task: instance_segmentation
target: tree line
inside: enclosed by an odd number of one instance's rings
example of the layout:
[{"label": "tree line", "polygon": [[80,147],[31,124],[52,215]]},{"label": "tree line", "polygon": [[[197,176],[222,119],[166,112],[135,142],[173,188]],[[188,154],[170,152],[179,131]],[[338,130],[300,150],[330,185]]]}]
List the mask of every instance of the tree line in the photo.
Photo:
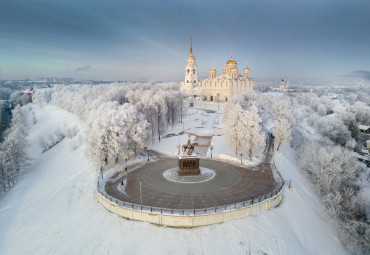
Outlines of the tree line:
[{"label": "tree line", "polygon": [[291,133],[292,124],[295,122],[291,112],[289,99],[282,96],[274,97],[269,97],[262,93],[255,91],[251,91],[240,96],[234,97],[230,100],[224,110],[223,119],[225,139],[235,148],[235,152],[238,157],[238,152],[247,151],[249,159],[252,161],[253,151],[265,144],[266,138],[272,134],[275,138],[275,150],[279,150],[282,143],[289,142]]},{"label": "tree line", "polygon": [[175,83],[164,83],[160,84],[144,83],[140,84],[130,83],[111,83],[113,84],[95,85],[59,85],[52,88],[37,90],[35,97],[37,103],[42,106],[49,103],[60,107],[77,115],[80,119],[86,123],[87,131],[85,135],[85,141],[87,145],[87,154],[90,160],[97,166],[107,169],[123,161],[124,156],[132,157],[137,156],[144,147],[150,145],[156,139],[161,140],[162,133],[167,129],[174,126],[182,116],[182,100],[179,86]]},{"label": "tree line", "polygon": [[7,129],[4,134],[4,139],[0,146],[0,183],[1,191],[5,192],[13,186],[16,182],[19,176],[21,171],[21,167],[26,163],[27,155],[26,151],[27,147],[28,124],[27,115],[29,108],[19,107],[21,106],[17,105],[12,112],[12,119],[10,128]]},{"label": "tree line", "polygon": [[338,228],[340,232],[340,238],[343,244],[355,254],[370,254],[370,230],[368,209],[370,205],[368,200],[364,200],[361,194],[366,194],[366,187],[369,183],[369,173],[364,164],[360,164],[354,155],[353,150],[360,150],[364,148],[363,143],[367,139],[365,134],[360,134],[356,125],[361,124],[370,125],[370,107],[364,102],[358,101],[350,102],[333,94],[330,98],[326,95],[318,96],[312,93],[300,94],[292,100],[294,107],[293,113],[298,123],[293,129],[294,145],[298,154],[300,168],[309,178],[320,195],[323,205],[322,212],[327,215]]}]

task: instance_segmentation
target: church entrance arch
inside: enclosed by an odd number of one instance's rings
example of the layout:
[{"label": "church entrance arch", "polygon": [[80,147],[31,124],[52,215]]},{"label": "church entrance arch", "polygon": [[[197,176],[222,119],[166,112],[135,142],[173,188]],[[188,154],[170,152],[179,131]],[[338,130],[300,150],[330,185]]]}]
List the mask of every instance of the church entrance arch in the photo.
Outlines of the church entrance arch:
[{"label": "church entrance arch", "polygon": [[210,101],[213,101],[213,96],[210,96]]}]

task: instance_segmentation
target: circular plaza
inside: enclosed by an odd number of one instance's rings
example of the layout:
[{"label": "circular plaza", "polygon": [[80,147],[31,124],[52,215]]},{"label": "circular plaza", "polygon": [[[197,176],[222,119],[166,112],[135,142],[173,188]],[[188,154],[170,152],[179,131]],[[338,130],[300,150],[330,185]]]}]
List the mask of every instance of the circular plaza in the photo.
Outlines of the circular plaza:
[{"label": "circular plaza", "polygon": [[121,177],[113,176],[110,180],[106,182],[105,190],[108,195],[123,201],[139,205],[161,208],[176,209],[199,209],[227,205],[249,200],[253,198],[257,198],[273,191],[276,187],[276,183],[269,163],[262,163],[253,167],[243,167],[223,161],[207,159],[201,159],[200,164],[201,168],[212,169],[215,173],[213,178],[203,181],[186,182],[176,181],[165,178],[164,173],[169,170],[177,167],[178,158],[169,158],[162,160],[149,163]]},{"label": "circular plaza", "polygon": [[272,208],[278,205],[282,199],[281,193],[284,182],[279,178],[279,174],[272,163],[273,143],[269,142],[265,148],[264,157],[259,164],[252,166],[247,166],[222,160],[203,158],[199,160],[200,175],[194,176],[176,176],[176,170],[178,166],[179,158],[161,155],[160,159],[153,162],[148,162],[127,173],[118,172],[106,178],[98,188],[98,200],[108,210],[125,218],[142,221],[146,221],[156,224],[177,227],[195,227],[224,222],[227,219],[234,219],[258,213]]}]

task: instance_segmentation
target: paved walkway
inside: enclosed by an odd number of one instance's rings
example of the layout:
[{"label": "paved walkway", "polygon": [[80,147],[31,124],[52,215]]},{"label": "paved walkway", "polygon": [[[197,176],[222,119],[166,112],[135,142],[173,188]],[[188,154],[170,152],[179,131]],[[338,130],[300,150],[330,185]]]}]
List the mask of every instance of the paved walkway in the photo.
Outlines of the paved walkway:
[{"label": "paved walkway", "polygon": [[196,136],[196,141],[198,142],[198,146],[195,146],[194,152],[199,154],[198,155],[201,157],[206,157],[207,152],[210,145],[211,144],[212,136]]},{"label": "paved walkway", "polygon": [[200,166],[215,170],[216,176],[209,181],[200,183],[177,183],[169,181],[163,177],[163,172],[169,169],[177,166],[178,158],[163,157],[155,162],[151,162],[127,174],[124,178],[127,178],[127,185],[125,189],[125,194],[118,189],[122,179],[113,177],[106,184],[106,192],[111,196],[130,203],[140,204],[140,190],[139,180],[142,179],[142,195],[143,205],[166,208],[181,209],[198,209],[224,205],[244,201],[264,195],[274,191],[277,185],[274,179],[270,164],[273,153],[273,141],[266,145],[265,156],[261,163],[253,167],[244,167],[234,164],[230,164],[224,161],[205,159],[200,159]]}]

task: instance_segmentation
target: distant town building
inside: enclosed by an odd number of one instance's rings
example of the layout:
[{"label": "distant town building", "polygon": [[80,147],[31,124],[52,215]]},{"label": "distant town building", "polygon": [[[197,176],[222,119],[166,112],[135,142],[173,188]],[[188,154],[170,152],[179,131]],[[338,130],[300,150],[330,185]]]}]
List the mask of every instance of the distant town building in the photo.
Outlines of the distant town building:
[{"label": "distant town building", "polygon": [[35,91],[33,87],[32,87],[28,90],[20,92],[20,94],[21,96],[26,95],[28,95],[29,99],[29,102],[32,102],[33,100],[33,96],[36,91]]},{"label": "distant town building", "polygon": [[287,91],[289,89],[290,81],[285,82],[283,78],[280,83],[280,90],[285,91]]},{"label": "distant town building", "polygon": [[360,132],[365,133],[366,133],[370,134],[370,126],[362,125],[358,125],[358,127],[360,131]]}]

